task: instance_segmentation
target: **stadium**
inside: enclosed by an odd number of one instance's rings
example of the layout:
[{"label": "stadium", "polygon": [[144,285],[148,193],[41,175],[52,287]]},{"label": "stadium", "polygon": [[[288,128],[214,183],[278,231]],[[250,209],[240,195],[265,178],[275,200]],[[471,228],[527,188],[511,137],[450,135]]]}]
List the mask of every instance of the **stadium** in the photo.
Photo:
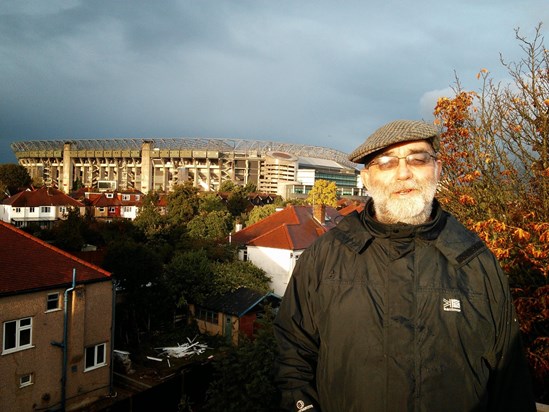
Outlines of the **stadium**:
[{"label": "stadium", "polygon": [[285,198],[298,197],[307,194],[316,180],[321,179],[335,182],[340,196],[363,196],[364,192],[356,165],[348,160],[345,153],[324,147],[254,140],[201,138],[169,138],[129,139],[89,139],[22,141],[12,143],[11,147],[20,165],[25,167],[33,179],[42,180],[46,185],[56,187],[67,193],[79,186],[93,187],[102,190],[138,190],[146,194],[151,191],[169,191],[175,184],[189,182],[204,191],[217,191],[222,183],[228,180],[240,185],[255,184],[258,192],[276,194]]}]

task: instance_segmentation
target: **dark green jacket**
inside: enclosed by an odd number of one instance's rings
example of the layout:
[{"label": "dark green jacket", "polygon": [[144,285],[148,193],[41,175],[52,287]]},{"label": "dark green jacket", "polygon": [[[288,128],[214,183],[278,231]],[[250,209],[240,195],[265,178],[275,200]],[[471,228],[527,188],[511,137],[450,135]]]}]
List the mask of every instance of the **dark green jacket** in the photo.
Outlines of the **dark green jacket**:
[{"label": "dark green jacket", "polygon": [[288,286],[275,322],[275,332],[280,351],[277,367],[277,383],[282,392],[284,410],[295,411],[351,412],[356,411],[536,411],[529,376],[520,341],[518,325],[506,278],[494,256],[477,236],[462,226],[435,202],[432,221],[422,225],[383,225],[371,218],[372,203],[368,203],[363,213],[349,215],[336,227],[323,236],[301,255]]}]

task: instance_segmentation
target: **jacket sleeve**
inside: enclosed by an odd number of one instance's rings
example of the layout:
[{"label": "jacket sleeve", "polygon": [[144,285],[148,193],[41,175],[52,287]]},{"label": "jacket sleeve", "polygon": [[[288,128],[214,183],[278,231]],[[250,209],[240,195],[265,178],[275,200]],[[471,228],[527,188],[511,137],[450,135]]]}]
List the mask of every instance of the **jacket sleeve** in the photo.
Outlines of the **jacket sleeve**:
[{"label": "jacket sleeve", "polygon": [[495,317],[497,331],[492,359],[490,363],[492,368],[489,385],[489,411],[509,411],[537,411],[532,387],[530,374],[521,340],[519,325],[506,277],[503,273],[497,261],[493,258],[497,276],[495,286],[492,291],[491,301],[498,306],[492,309]]},{"label": "jacket sleeve", "polygon": [[314,283],[314,259],[311,247],[300,256],[290,280],[274,323],[274,332],[279,351],[275,366],[275,377],[276,383],[281,392],[281,406],[283,411],[301,411],[316,412],[320,411],[315,381],[319,344],[318,332],[314,317],[314,288],[310,286]]}]

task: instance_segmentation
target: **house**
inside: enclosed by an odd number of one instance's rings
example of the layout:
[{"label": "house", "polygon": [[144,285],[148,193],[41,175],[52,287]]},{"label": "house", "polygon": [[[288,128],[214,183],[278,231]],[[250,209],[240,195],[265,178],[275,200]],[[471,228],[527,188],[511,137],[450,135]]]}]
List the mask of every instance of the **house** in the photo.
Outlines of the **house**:
[{"label": "house", "polygon": [[236,290],[220,296],[215,296],[208,299],[200,305],[194,304],[189,305],[190,311],[198,326],[201,333],[224,336],[228,342],[237,345],[241,336],[246,336],[251,339],[256,331],[257,326],[256,321],[264,312],[265,305],[269,304],[274,308],[278,307],[280,303],[280,298],[272,293],[263,294],[248,288],[240,288]]},{"label": "house", "polygon": [[0,411],[45,410],[75,410],[111,393],[111,364],[114,290],[110,273],[46,243],[7,223],[0,222],[0,377]]},{"label": "house", "polygon": [[95,190],[88,188],[81,188],[71,194],[72,197],[79,200],[85,204],[88,210],[88,214],[98,220],[111,221],[119,218],[133,220],[137,217],[140,206],[141,208],[143,195],[140,191],[134,190],[113,191],[109,190]]},{"label": "house", "polygon": [[18,227],[25,227],[31,224],[36,224],[43,228],[50,228],[55,221],[66,218],[70,209],[78,210],[82,216],[85,212],[85,208],[84,204],[72,198],[56,188],[43,186],[45,187],[33,190],[25,190],[3,200],[0,206],[0,220],[14,225]]},{"label": "house", "polygon": [[311,206],[298,206],[291,205],[231,235],[230,242],[240,246],[239,256],[241,260],[249,260],[262,269],[272,278],[271,287],[278,296],[283,295],[294,267],[302,252],[324,233],[335,226],[340,216],[334,208],[328,207],[324,209],[319,207],[314,211]]}]

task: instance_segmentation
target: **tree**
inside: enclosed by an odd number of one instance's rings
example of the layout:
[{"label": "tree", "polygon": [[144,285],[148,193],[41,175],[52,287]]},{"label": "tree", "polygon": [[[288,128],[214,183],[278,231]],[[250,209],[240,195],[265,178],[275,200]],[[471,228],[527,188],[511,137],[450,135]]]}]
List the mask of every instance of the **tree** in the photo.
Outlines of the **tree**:
[{"label": "tree", "polygon": [[232,348],[214,364],[214,379],[207,390],[207,400],[205,409],[212,412],[273,411],[279,411],[279,395],[274,384],[274,361],[277,355],[277,347],[272,328],[274,312],[267,306],[263,315],[258,321],[259,325],[258,331],[253,340],[241,343],[237,348]]},{"label": "tree", "polygon": [[134,220],[133,223],[142,230],[149,239],[162,232],[166,229],[167,221],[165,217],[160,214],[157,204],[158,204],[160,197],[159,192],[153,191],[143,197],[142,205],[137,216]]},{"label": "tree", "polygon": [[246,194],[255,193],[257,190],[257,186],[256,184],[252,182],[248,182],[244,187],[244,191]]},{"label": "tree", "polygon": [[241,287],[246,287],[266,294],[270,289],[269,283],[271,279],[263,269],[257,267],[251,262],[247,262],[236,260],[236,261],[221,263],[214,263],[212,267],[213,275],[212,293],[217,294],[222,294],[233,291]]},{"label": "tree", "polygon": [[456,96],[440,98],[434,111],[436,123],[442,126],[440,157],[445,166],[438,197],[442,204],[482,238],[498,259],[509,277],[528,359],[535,378],[538,400],[545,403],[549,401],[548,385],[549,379],[549,332],[547,328],[549,317],[547,296],[549,269],[549,54],[543,43],[539,24],[531,41],[516,31],[516,38],[526,56],[518,62],[503,62],[512,81],[508,84],[495,83],[487,69],[481,69],[477,76],[482,83],[479,91],[464,91],[458,80],[454,90]]},{"label": "tree", "polygon": [[161,276],[162,272],[162,263],[159,257],[145,245],[127,239],[109,244],[103,266],[113,274],[121,290],[120,294],[124,296],[123,303],[117,308],[118,329],[119,337],[128,345],[138,345],[142,331],[151,331],[151,322],[162,314],[162,305],[166,303],[165,294],[162,290]]},{"label": "tree", "polygon": [[17,164],[0,164],[0,189],[1,191],[0,196],[10,196],[27,187],[33,182],[25,167]]},{"label": "tree", "polygon": [[249,226],[267,217],[276,212],[276,207],[273,203],[269,205],[259,206],[255,206],[248,214],[248,218],[246,221],[246,226]]},{"label": "tree", "polygon": [[234,190],[235,186],[234,182],[233,182],[230,180],[226,180],[222,182],[219,187],[219,192],[231,192]]},{"label": "tree", "polygon": [[227,207],[225,203],[217,194],[213,193],[209,193],[200,197],[199,202],[199,213],[207,213],[215,211],[227,211]]},{"label": "tree", "polygon": [[72,208],[68,210],[67,219],[58,221],[54,226],[52,232],[54,239],[55,245],[60,248],[67,251],[80,251],[85,243],[85,240],[83,235],[85,223],[80,214],[78,208]]},{"label": "tree", "polygon": [[234,217],[238,217],[242,215],[246,210],[250,203],[248,199],[248,194],[245,192],[243,187],[237,185],[229,195],[227,202],[227,208]]},{"label": "tree", "polygon": [[312,189],[309,193],[307,198],[307,202],[313,205],[337,206],[337,187],[335,183],[320,179],[316,181]]},{"label": "tree", "polygon": [[199,206],[198,188],[193,187],[189,181],[182,185],[175,185],[172,192],[168,196],[168,219],[171,224],[178,225],[186,225],[197,213]]},{"label": "tree", "polygon": [[200,238],[214,240],[219,240],[227,237],[231,230],[233,225],[233,217],[228,211],[213,211],[209,213],[204,213],[196,216],[188,222],[187,227],[188,233],[191,238]]},{"label": "tree", "polygon": [[200,250],[176,253],[165,269],[164,276],[167,285],[172,294],[173,299],[179,307],[183,307],[190,303],[201,303],[211,292],[211,286],[213,283],[213,275],[210,260],[204,250]]}]

